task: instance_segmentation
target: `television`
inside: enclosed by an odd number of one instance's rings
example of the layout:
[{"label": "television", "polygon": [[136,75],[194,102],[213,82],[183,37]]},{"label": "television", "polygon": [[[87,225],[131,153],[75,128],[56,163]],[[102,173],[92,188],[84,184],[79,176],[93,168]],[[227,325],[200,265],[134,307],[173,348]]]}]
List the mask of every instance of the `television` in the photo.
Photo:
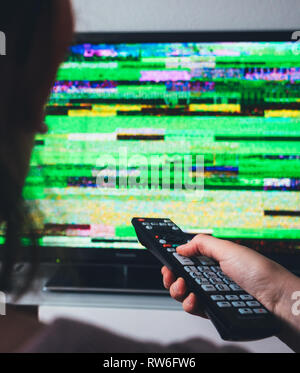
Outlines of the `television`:
[{"label": "television", "polygon": [[[36,219],[43,227],[43,235],[40,241],[42,261],[57,263],[59,269],[66,265],[84,267],[88,274],[93,266],[104,266],[110,273],[117,268],[116,274],[107,277],[114,278],[134,267],[131,288],[144,276],[146,268],[153,270],[148,277],[158,279],[160,264],[137,240],[131,221],[134,216],[170,218],[189,234],[205,233],[246,245],[278,261],[294,271],[300,270],[300,74],[299,44],[292,38],[293,31],[269,32],[155,32],[133,33],[77,33],[65,61],[61,66],[46,109],[46,121],[50,131],[45,135],[37,135],[29,173],[24,191],[24,199],[37,210]],[[182,182],[182,175],[177,177],[183,161],[188,158],[189,162],[185,169],[188,184]],[[157,173],[154,182],[152,166],[155,162]],[[67,274],[64,269],[58,277],[62,281]]]}]

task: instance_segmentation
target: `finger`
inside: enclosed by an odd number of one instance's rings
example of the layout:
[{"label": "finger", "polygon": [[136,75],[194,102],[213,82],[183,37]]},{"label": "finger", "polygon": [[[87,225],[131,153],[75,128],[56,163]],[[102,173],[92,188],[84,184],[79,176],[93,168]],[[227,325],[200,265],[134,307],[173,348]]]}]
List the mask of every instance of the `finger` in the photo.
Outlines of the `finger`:
[{"label": "finger", "polygon": [[202,234],[198,234],[188,243],[184,245],[180,246],[176,249],[178,253],[184,256],[192,256],[201,254],[213,258],[219,262],[233,255],[240,255],[243,247],[239,245],[232,242],[216,238],[212,236]]},{"label": "finger", "polygon": [[168,289],[169,289],[172,284],[176,281],[176,277],[174,275],[167,267],[163,267],[161,271],[162,271],[163,277],[163,283],[165,288]]},{"label": "finger", "polygon": [[206,318],[208,318],[206,314],[202,310],[199,306],[197,299],[194,293],[190,293],[185,299],[182,304],[184,311],[193,315],[200,316]]},{"label": "finger", "polygon": [[170,293],[171,297],[180,302],[183,302],[186,296],[187,289],[186,286],[185,282],[183,278],[178,278],[170,287]]},{"label": "finger", "polygon": [[164,275],[164,273],[167,268],[168,267],[164,266],[161,268],[161,274]]}]

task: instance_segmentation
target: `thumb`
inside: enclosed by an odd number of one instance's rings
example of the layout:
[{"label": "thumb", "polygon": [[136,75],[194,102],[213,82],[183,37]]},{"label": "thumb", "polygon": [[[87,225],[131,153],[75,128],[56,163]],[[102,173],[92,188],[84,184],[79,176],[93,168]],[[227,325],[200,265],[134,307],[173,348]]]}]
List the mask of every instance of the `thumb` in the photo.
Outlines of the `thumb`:
[{"label": "thumb", "polygon": [[212,258],[219,262],[226,259],[230,254],[230,256],[236,254],[240,251],[241,246],[228,241],[222,240],[208,235],[202,234],[198,234],[188,243],[184,245],[178,246],[176,251],[181,255],[186,256],[204,255]]}]

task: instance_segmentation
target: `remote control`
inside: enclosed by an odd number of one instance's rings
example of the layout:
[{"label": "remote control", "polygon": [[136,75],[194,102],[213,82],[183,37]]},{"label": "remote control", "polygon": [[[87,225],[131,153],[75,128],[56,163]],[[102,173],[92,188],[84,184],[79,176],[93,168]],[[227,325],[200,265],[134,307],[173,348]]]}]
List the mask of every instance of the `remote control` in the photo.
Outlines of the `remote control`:
[{"label": "remote control", "polygon": [[157,258],[173,272],[176,277],[183,277],[190,292],[195,293],[200,304],[206,314],[213,323],[220,335],[224,340],[235,341],[245,341],[261,339],[275,335],[279,330],[279,322],[274,315],[267,310],[262,304],[252,296],[246,292],[227,276],[223,273],[217,262],[205,256],[187,257],[179,255],[176,251],[176,247],[186,243],[190,237],[186,234],[175,224],[169,219],[147,218],[137,217],[132,219],[132,223],[135,229],[138,238],[141,244],[152,252]]}]

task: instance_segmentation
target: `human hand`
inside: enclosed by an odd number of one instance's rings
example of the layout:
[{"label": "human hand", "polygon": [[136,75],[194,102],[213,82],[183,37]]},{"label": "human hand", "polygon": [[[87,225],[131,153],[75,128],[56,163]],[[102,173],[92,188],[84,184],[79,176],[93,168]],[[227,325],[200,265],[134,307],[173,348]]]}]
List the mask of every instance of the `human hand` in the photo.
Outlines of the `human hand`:
[{"label": "human hand", "polygon": [[[222,240],[208,235],[199,234],[193,238],[190,242],[177,248],[177,252],[181,255],[189,257],[203,255],[213,258],[218,262],[223,272],[247,292],[253,296],[264,306],[270,311],[275,313],[280,300],[283,296],[285,290],[284,286],[291,274],[283,267],[253,250],[229,241]],[[162,269],[164,286],[169,290],[172,297],[182,303],[184,310],[189,313],[205,317],[202,307],[194,293],[189,293],[183,278],[176,279],[173,273],[165,266]]]}]

